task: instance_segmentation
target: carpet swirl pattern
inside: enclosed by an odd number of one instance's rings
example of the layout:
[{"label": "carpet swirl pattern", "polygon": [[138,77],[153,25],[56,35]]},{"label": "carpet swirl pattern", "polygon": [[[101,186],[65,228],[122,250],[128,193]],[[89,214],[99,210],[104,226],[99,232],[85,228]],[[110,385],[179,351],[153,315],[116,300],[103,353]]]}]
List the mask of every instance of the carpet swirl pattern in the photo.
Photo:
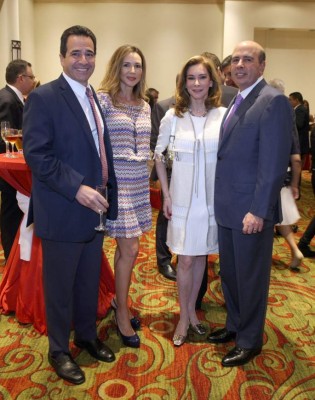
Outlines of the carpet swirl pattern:
[{"label": "carpet swirl pattern", "polygon": [[[87,400],[101,399],[106,400],[207,400],[315,400],[315,259],[304,258],[299,274],[289,271],[290,251],[282,236],[275,236],[272,270],[263,352],[246,366],[234,368],[221,368],[221,358],[234,345],[230,343],[214,346],[190,331],[187,344],[175,349],[171,340],[178,320],[178,303],[176,283],[166,279],[157,272],[155,252],[155,222],[157,213],[155,209],[153,215],[153,229],[141,239],[141,248],[137,261],[130,291],[130,302],[132,310],[141,317],[142,327],[140,332],[141,344],[140,349],[125,348],[117,334],[112,311],[98,322],[99,337],[116,353],[116,361],[109,364],[98,362],[72,345],[73,356],[86,373],[86,381],[83,385],[75,386],[64,382],[55,375],[47,360],[47,337],[38,333],[31,325],[20,325],[13,315],[0,315],[0,400],[48,399]],[[208,326],[208,330],[224,326],[226,314],[220,283],[218,254],[209,257],[209,287],[202,309],[199,313],[200,320]],[[297,241],[314,213],[314,199],[311,189],[309,172],[303,172],[302,195],[298,205],[302,217],[298,224]],[[107,237],[103,244],[112,265],[116,242]]]}]

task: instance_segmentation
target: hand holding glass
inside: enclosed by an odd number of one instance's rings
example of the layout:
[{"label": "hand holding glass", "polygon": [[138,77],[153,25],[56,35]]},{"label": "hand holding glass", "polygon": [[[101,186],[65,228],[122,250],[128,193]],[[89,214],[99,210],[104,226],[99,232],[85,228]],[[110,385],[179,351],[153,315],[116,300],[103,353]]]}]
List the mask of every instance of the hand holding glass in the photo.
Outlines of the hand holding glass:
[{"label": "hand holding glass", "polygon": [[[97,231],[102,232],[106,232],[106,227],[103,221],[103,217],[104,213],[102,210],[99,210],[100,220],[99,226],[95,227],[96,232]],[[96,187],[96,191],[102,195],[107,201],[108,199],[108,191],[107,186],[101,185],[97,186]]]}]

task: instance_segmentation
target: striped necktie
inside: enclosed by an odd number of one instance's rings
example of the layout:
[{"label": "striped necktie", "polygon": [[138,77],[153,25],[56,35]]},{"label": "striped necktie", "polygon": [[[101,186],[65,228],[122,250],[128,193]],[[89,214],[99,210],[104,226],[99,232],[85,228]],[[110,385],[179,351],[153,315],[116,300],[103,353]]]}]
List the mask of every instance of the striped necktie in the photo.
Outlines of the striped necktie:
[{"label": "striped necktie", "polygon": [[225,120],[223,126],[223,131],[225,130],[230,120],[235,113],[237,109],[244,99],[241,95],[242,94],[238,94],[236,98],[233,106],[229,114]]},{"label": "striped necktie", "polygon": [[86,94],[89,100],[93,114],[98,134],[99,144],[99,149],[100,157],[102,168],[102,181],[103,185],[106,185],[108,180],[108,166],[107,161],[104,141],[102,128],[100,120],[96,109],[96,105],[94,99],[93,94],[90,88],[86,87]]}]

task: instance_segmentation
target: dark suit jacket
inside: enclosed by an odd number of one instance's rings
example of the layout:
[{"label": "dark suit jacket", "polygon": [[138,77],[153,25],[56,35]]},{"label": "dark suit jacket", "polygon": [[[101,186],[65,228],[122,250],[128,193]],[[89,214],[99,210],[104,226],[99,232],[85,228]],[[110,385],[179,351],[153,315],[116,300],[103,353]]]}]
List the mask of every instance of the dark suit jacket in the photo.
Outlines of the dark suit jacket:
[{"label": "dark suit jacket", "polygon": [[280,189],[287,169],[292,141],[293,119],[292,109],[286,97],[270,86],[263,80],[258,83],[241,104],[227,125],[219,144],[215,183],[215,214],[218,224],[229,228],[241,230],[243,217],[249,212],[264,219],[266,225],[270,226],[280,221],[282,217],[279,196]]},{"label": "dark suit jacket", "polygon": [[[22,129],[23,109],[24,106],[14,91],[10,87],[6,85],[3,89],[0,90],[0,121],[10,121],[10,127],[16,129]],[[0,139],[0,153],[5,153],[5,144],[1,137]]]},{"label": "dark suit jacket", "polygon": [[223,106],[225,107],[229,107],[230,104],[233,99],[237,94],[239,90],[234,87],[222,85],[220,85],[221,90],[222,94],[221,101]]},{"label": "dark suit jacket", "polygon": [[[40,87],[31,93],[25,105],[23,127],[23,147],[26,160],[32,171],[33,184],[29,217],[29,223],[34,220],[36,234],[43,239],[60,241],[83,242],[92,239],[95,234],[94,227],[98,224],[99,218],[97,213],[77,202],[75,196],[81,184],[94,188],[101,183],[101,162],[91,132],[89,124],[80,104],[71,88],[61,75],[58,79]],[[117,187],[113,165],[112,151],[106,124],[104,119],[104,139],[109,171],[109,207],[107,217],[114,220],[117,216]],[[99,103],[93,91],[95,103]]]},{"label": "dark suit jacket", "polygon": [[302,155],[310,153],[309,152],[309,114],[306,108],[301,104],[295,108],[295,115],[296,125],[298,132],[300,146],[300,150]]}]

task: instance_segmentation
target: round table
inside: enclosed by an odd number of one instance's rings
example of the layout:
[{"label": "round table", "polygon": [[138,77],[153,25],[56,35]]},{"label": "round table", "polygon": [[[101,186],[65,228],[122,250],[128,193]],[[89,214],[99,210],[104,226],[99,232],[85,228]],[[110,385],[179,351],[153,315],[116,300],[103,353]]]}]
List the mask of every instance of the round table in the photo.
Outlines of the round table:
[{"label": "round table", "polygon": [[[43,334],[47,334],[44,300],[42,281],[42,253],[40,240],[34,233],[32,243],[30,261],[25,261],[20,258],[20,247],[19,243],[20,229],[17,234],[4,270],[0,286],[0,313],[7,314],[14,312],[18,321],[24,324],[32,324],[37,331]],[[30,197],[32,181],[31,172],[25,161],[23,155],[15,153],[16,158],[7,158],[4,154],[0,154],[0,176],[18,191],[26,196]],[[103,251],[99,292],[98,313],[98,318],[104,317],[110,307],[110,303],[115,293],[113,272]]]}]

